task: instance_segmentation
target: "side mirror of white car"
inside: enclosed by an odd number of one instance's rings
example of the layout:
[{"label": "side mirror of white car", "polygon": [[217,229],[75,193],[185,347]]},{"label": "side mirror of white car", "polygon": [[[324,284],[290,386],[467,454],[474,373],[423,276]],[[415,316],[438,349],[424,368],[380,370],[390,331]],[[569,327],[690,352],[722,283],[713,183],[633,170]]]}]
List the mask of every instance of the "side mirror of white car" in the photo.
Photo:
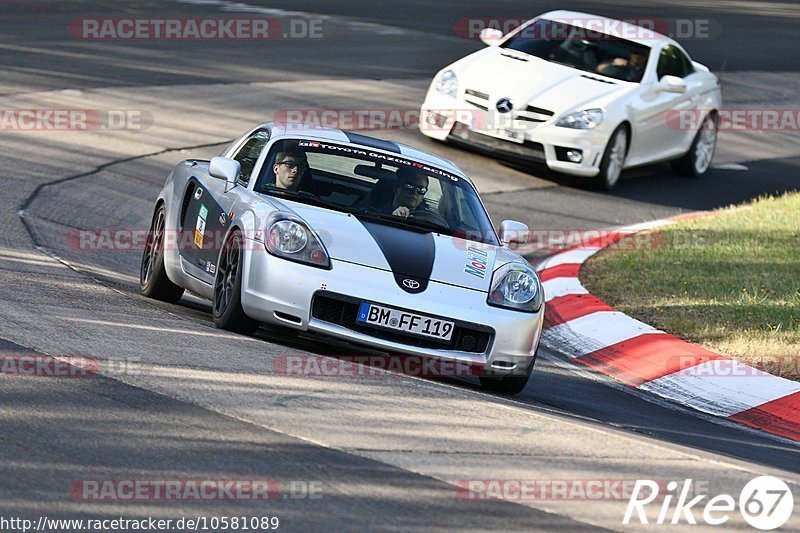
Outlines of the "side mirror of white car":
[{"label": "side mirror of white car", "polygon": [[226,191],[234,187],[241,169],[240,163],[232,159],[221,157],[215,157],[211,159],[209,166],[209,175],[215,178],[224,179],[227,183]]},{"label": "side mirror of white car", "polygon": [[484,43],[490,46],[494,46],[498,44],[503,37],[503,33],[499,30],[495,28],[485,28],[480,31],[479,36],[480,40]]},{"label": "side mirror of white car", "polygon": [[526,224],[512,220],[504,220],[500,226],[499,235],[502,242],[508,244],[525,244],[528,240],[529,227]]},{"label": "side mirror of white car", "polygon": [[685,93],[687,89],[687,86],[684,80],[678,77],[670,75],[665,75],[659,80],[658,84],[659,90],[666,92],[677,93]]}]

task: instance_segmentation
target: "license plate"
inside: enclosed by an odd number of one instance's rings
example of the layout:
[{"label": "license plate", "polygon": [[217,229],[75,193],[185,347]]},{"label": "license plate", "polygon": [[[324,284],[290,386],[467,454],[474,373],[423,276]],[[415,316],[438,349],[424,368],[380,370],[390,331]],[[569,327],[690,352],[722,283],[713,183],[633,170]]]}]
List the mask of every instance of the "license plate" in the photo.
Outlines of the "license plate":
[{"label": "license plate", "polygon": [[454,330],[454,322],[448,321],[377,305],[366,302],[362,302],[359,308],[357,321],[362,323],[433,338],[444,340],[450,340]]},{"label": "license plate", "polygon": [[524,143],[524,132],[511,129],[504,129],[505,135],[509,140],[518,143]]}]

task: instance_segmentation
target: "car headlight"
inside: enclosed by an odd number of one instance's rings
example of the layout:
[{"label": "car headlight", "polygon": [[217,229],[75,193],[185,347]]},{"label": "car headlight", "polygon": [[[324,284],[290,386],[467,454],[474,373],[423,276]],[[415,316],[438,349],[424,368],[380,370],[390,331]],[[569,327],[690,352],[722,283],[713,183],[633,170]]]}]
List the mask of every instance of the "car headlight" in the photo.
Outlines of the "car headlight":
[{"label": "car headlight", "polygon": [[603,110],[595,108],[596,109],[588,109],[567,115],[558,120],[556,126],[578,129],[592,129],[601,123],[604,117]]},{"label": "car headlight", "polygon": [[436,90],[441,93],[452,97],[456,97],[458,86],[457,76],[453,70],[445,70],[440,76],[436,84]]},{"label": "car headlight", "polygon": [[540,309],[543,301],[543,292],[537,275],[530,266],[522,263],[508,263],[495,271],[493,275],[487,302],[491,305],[525,311],[532,312]]},{"label": "car headlight", "polygon": [[264,243],[266,248],[269,253],[281,258],[321,268],[330,269],[331,265],[328,253],[315,233],[301,220],[290,216],[284,213],[276,213],[268,220]]}]

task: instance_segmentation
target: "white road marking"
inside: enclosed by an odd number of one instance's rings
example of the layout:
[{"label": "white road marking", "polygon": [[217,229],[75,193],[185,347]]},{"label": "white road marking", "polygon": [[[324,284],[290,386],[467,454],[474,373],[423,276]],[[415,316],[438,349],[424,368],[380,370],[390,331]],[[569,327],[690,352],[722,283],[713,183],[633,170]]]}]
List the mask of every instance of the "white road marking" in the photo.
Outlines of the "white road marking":
[{"label": "white road marking", "polygon": [[646,324],[617,311],[599,311],[547,329],[548,341],[565,343],[569,348],[568,356],[575,357],[584,356],[595,351],[644,334],[661,333],[660,331]]},{"label": "white road marking", "polygon": [[708,362],[673,373],[643,384],[639,388],[713,415],[726,417],[788,395],[800,391],[800,383],[759,371],[742,363],[737,364],[728,360]]},{"label": "white road marking", "polygon": [[240,336],[231,334],[196,331],[187,329],[171,328],[138,324],[132,324],[108,321],[67,317],[60,317],[62,320],[106,326],[163,332],[207,337],[224,338],[257,342],[263,342],[261,340],[246,336]]},{"label": "white road marking", "polygon": [[558,297],[570,294],[588,294],[588,292],[581,284],[578,278],[555,278],[542,283],[546,302]]},{"label": "white road marking", "polygon": [[742,164],[734,163],[726,163],[724,164],[716,164],[711,166],[712,169],[719,170],[730,170],[739,171],[743,170],[744,171],[748,170],[748,167]]},{"label": "white road marking", "polygon": [[537,270],[541,270],[563,264],[571,264],[582,263],[601,249],[598,247],[584,247],[559,253],[545,260],[537,266]]}]

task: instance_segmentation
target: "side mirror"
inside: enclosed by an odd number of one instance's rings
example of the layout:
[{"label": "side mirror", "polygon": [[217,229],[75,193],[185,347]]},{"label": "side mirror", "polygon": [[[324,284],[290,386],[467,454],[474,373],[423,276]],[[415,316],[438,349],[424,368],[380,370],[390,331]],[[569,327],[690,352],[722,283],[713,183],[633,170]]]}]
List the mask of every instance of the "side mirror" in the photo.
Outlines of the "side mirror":
[{"label": "side mirror", "polygon": [[503,37],[503,33],[499,30],[494,28],[485,28],[480,31],[479,36],[480,40],[485,44],[490,46],[494,46],[498,44]]},{"label": "side mirror", "polygon": [[658,81],[658,87],[660,91],[681,94],[686,92],[687,86],[684,80],[678,77],[670,75],[665,75]]},{"label": "side mirror", "polygon": [[528,240],[529,229],[527,225],[518,221],[508,220],[504,220],[500,226],[499,235],[502,242],[508,244],[525,244]]},{"label": "side mirror", "polygon": [[211,177],[225,180],[228,186],[226,190],[235,187],[238,176],[241,170],[241,166],[239,162],[232,159],[221,157],[215,157],[211,159],[209,166],[209,173]]}]

